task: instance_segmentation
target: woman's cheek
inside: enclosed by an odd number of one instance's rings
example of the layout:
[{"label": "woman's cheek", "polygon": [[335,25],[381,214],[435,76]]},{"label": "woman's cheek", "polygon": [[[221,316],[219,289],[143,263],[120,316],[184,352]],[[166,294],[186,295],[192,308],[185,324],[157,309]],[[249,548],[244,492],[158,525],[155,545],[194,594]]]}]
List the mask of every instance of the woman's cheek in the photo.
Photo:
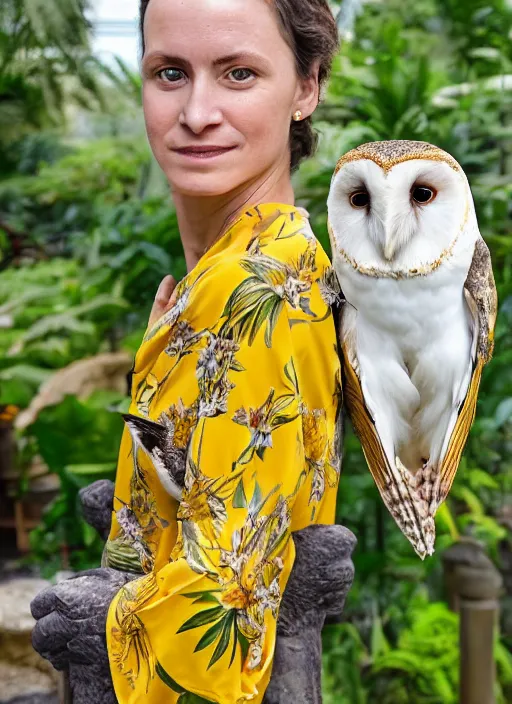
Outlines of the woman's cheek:
[{"label": "woman's cheek", "polygon": [[287,108],[291,98],[277,86],[272,85],[270,88],[266,88],[254,93],[245,108],[241,119],[245,121],[247,131],[252,137],[254,148],[259,150],[262,156],[278,156],[282,145],[287,144],[289,119],[291,108]]},{"label": "woman's cheek", "polygon": [[166,151],[165,138],[172,127],[174,118],[172,112],[172,107],[166,99],[168,96],[151,85],[144,88],[143,95],[143,104],[147,135],[152,149],[158,161],[160,161],[160,156],[164,155]]},{"label": "woman's cheek", "polygon": [[257,103],[252,106],[247,106],[245,110],[239,116],[235,123],[237,130],[243,137],[244,142],[251,152],[253,159],[260,163],[267,160],[276,147],[276,138],[282,138],[278,134],[279,127],[275,115],[270,106],[258,104]]}]

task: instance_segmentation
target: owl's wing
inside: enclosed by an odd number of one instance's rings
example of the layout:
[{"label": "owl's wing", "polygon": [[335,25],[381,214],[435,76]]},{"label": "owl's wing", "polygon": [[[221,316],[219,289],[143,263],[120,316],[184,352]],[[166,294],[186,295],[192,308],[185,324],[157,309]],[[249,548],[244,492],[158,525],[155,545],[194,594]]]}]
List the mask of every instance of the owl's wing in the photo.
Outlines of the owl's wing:
[{"label": "owl's wing", "polygon": [[350,347],[350,341],[346,341],[342,346],[343,356],[344,382],[344,397],[350,412],[350,417],[355,431],[361,442],[363,451],[372,475],[380,491],[385,489],[391,472],[391,468],[375,425],[375,421],[365,402],[360,380],[351,362],[352,354]]},{"label": "owl's wing", "polygon": [[346,301],[341,311],[340,332],[340,340],[344,378],[344,397],[354,429],[360,441],[366,461],[385,505],[404,534],[410,541],[418,555],[423,558],[432,552],[433,528],[421,513],[416,492],[406,467],[398,465],[394,456],[392,442],[380,428],[377,409],[367,389],[358,364],[354,330],[357,313]]},{"label": "owl's wing", "polygon": [[497,312],[497,295],[489,249],[483,239],[479,237],[476,243],[472,263],[465,284],[465,290],[474,304],[472,314],[478,325],[477,346],[477,357],[481,358],[485,364],[491,359],[494,346],[494,330]]},{"label": "owl's wing", "polygon": [[497,309],[497,296],[489,249],[480,236],[476,242],[471,266],[465,284],[464,291],[472,322],[473,345],[469,372],[470,382],[462,385],[464,390],[457,400],[441,456],[441,476],[439,504],[444,501],[452,485],[469,432],[475,416],[478,391],[483,367],[491,359],[494,345],[494,331]]}]

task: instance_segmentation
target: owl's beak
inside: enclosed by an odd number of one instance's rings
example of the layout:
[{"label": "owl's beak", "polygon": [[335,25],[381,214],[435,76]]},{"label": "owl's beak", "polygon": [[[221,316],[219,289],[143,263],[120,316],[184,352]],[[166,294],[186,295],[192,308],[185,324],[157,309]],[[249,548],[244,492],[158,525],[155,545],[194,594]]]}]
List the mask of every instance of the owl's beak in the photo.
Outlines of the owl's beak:
[{"label": "owl's beak", "polygon": [[384,256],[387,261],[391,261],[395,254],[397,246],[396,239],[393,232],[386,231],[384,246],[383,250]]}]

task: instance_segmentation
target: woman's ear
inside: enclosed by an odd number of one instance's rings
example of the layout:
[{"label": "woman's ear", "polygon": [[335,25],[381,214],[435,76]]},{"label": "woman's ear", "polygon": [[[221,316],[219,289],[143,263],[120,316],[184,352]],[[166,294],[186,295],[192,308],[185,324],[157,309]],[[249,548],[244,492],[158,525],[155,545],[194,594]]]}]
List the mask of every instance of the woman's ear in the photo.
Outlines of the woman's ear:
[{"label": "woman's ear", "polygon": [[309,117],[315,110],[319,102],[319,77],[320,60],[316,59],[312,65],[310,75],[306,78],[300,78],[298,84],[294,104],[294,111],[299,109],[302,113],[302,119]]}]

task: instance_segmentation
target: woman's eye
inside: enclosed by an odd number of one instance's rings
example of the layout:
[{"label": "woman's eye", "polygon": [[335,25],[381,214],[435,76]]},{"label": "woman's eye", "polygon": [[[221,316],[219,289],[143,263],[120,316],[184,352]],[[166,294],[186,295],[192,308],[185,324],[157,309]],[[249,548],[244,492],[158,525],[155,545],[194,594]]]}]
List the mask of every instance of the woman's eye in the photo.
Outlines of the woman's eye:
[{"label": "woman's eye", "polygon": [[355,208],[366,208],[370,203],[370,198],[369,193],[365,190],[361,190],[355,192],[351,194],[349,198],[351,206]]},{"label": "woman's eye", "polygon": [[238,68],[231,71],[230,74],[235,80],[237,82],[244,82],[255,75],[254,72],[249,69],[242,68]]},{"label": "woman's eye", "polygon": [[158,72],[157,75],[158,77],[167,82],[175,82],[180,81],[183,75],[183,71],[173,68],[167,68]]},{"label": "woman's eye", "polygon": [[411,196],[414,201],[419,204],[424,205],[429,203],[435,198],[436,194],[435,190],[427,186],[415,185],[411,190]]},{"label": "woman's eye", "polygon": [[[165,82],[172,83],[179,82],[184,76],[184,72],[180,69],[170,68],[159,70],[156,75]],[[229,75],[233,77],[234,81],[239,83],[246,82],[255,75],[253,71],[248,69],[240,68],[231,71]]]}]

